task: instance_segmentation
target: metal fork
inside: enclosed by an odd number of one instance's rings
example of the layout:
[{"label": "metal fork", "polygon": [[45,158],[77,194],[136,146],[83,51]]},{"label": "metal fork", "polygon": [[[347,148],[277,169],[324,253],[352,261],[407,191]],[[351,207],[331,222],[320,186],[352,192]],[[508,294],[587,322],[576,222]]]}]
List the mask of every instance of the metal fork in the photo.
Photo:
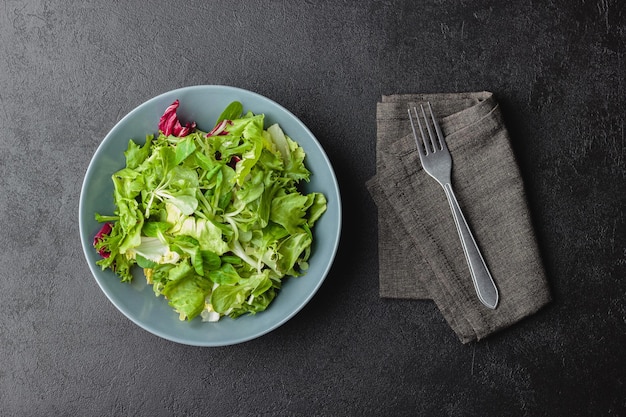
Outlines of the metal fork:
[{"label": "metal fork", "polygon": [[[423,106],[420,106],[428,136],[427,138],[418,113],[416,107],[412,109],[415,116],[409,108],[409,117],[423,169],[442,186],[451,209],[476,292],[480,301],[490,309],[496,309],[499,299],[498,291],[481,253],[472,234],[458,203],[451,184],[452,159],[439,125],[432,110],[430,102],[427,103],[435,132],[434,134]],[[421,141],[418,137],[414,120],[414,116],[421,135]]]}]

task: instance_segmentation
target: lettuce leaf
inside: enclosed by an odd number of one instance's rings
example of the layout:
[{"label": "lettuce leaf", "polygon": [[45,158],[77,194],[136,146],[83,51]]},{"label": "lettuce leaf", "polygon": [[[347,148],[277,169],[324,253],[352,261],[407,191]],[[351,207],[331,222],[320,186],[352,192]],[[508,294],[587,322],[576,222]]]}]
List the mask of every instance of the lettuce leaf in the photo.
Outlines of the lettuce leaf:
[{"label": "lettuce leaf", "polygon": [[300,182],[309,180],[311,172],[305,167],[305,151],[276,124],[264,130],[264,114],[243,113],[242,103],[232,102],[220,115],[209,134],[197,129],[194,122],[182,126],[176,114],[179,104],[176,100],[165,112],[159,123],[159,136],[147,135],[143,144],[130,140],[125,153],[126,166],[112,175],[115,209],[111,215],[96,214],[96,220],[107,223],[94,240],[94,247],[104,257],[97,262],[103,269],[110,268],[124,281],[131,281],[133,265],[143,268],[148,283],[152,285],[155,295],[165,297],[182,320],[190,320],[199,315],[213,317],[227,315],[233,318],[265,310],[280,291],[283,278],[304,275],[307,269],[313,240],[312,228],[326,210],[327,202],[322,193],[301,193]]}]

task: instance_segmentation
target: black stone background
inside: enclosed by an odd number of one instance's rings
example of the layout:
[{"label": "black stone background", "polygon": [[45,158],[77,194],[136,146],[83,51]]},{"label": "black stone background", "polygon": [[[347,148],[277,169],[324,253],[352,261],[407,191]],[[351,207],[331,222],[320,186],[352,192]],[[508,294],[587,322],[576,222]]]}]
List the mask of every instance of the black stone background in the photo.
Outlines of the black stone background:
[{"label": "black stone background", "polygon": [[[2,0],[0,10],[0,415],[156,416],[160,415],[285,416],[611,416],[626,415],[625,150],[625,77],[626,3],[620,0],[502,1],[493,0],[365,1],[88,1]],[[226,84],[258,92],[286,106],[314,132],[334,164],[344,199],[344,228],[337,260],[321,290],[299,314],[272,333],[244,344],[220,348],[189,347],[162,340],[132,324],[107,300],[90,274],[80,246],[77,218],[80,186],[91,157],[108,130],[129,111],[147,99],[174,88],[200,84]],[[386,300],[378,298],[376,210],[363,184],[375,173],[375,106],[381,95],[394,93],[492,90],[501,104],[521,169],[555,302],[531,318],[482,342],[462,346],[431,302]]]}]

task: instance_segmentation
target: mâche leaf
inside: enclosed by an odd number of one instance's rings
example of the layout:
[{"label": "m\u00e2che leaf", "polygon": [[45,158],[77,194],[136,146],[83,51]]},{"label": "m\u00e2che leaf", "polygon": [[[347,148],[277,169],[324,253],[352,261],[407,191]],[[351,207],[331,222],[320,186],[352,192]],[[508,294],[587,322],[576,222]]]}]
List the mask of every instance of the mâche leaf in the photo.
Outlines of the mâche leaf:
[{"label": "m\u00e2che leaf", "polygon": [[239,118],[243,112],[243,104],[237,101],[233,101],[228,105],[216,120],[216,125],[225,120],[231,120]]}]

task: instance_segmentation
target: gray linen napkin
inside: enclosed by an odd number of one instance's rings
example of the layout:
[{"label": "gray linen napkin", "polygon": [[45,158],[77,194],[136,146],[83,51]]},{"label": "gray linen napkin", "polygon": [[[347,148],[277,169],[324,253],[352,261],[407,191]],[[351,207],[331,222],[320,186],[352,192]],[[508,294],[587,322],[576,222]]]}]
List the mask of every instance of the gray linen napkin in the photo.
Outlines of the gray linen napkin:
[{"label": "gray linen napkin", "polygon": [[[550,295],[528,211],[522,180],[510,146],[509,135],[503,123],[497,102],[490,92],[448,94],[419,94],[384,96],[377,106],[377,174],[367,182],[367,187],[378,208],[379,224],[379,296],[388,298],[433,299],[448,323],[463,343],[481,339],[534,313],[550,301]],[[499,290],[500,300],[496,311],[484,307],[477,298],[450,210],[443,189],[422,169],[408,118],[407,108],[430,101],[441,126],[453,159],[452,182],[457,198]]]}]

